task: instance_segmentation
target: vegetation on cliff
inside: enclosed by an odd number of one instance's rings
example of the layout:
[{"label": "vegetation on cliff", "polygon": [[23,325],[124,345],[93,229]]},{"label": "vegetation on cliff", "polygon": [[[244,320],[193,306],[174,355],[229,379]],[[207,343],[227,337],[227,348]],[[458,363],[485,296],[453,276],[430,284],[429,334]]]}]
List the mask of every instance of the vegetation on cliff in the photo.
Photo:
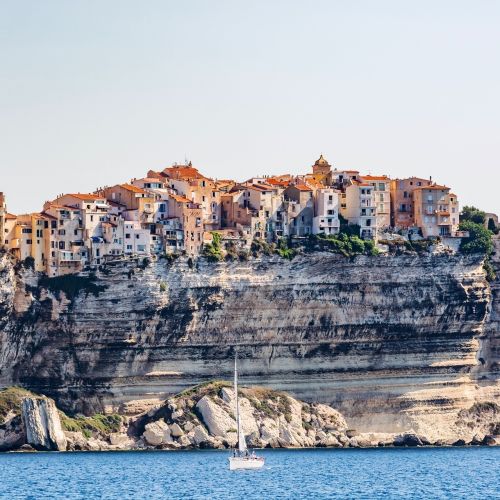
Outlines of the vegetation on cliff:
[{"label": "vegetation on cliff", "polygon": [[4,420],[7,415],[11,412],[18,416],[21,412],[21,405],[23,397],[31,396],[35,396],[31,392],[20,387],[10,387],[0,390],[0,423]]},{"label": "vegetation on cliff", "polygon": [[460,252],[464,254],[482,254],[486,256],[484,267],[488,280],[492,281],[495,277],[495,273],[489,257],[493,251],[493,245],[492,236],[495,232],[484,226],[486,223],[486,213],[474,207],[470,206],[465,206],[460,216],[459,230],[469,232],[469,237],[461,239]]},{"label": "vegetation on cliff", "polygon": [[108,414],[110,415],[97,414],[90,417],[78,416],[74,417],[70,417],[60,411],[61,424],[64,430],[74,432],[81,432],[87,439],[95,435],[103,437],[120,430],[122,423],[122,417],[117,414]]}]

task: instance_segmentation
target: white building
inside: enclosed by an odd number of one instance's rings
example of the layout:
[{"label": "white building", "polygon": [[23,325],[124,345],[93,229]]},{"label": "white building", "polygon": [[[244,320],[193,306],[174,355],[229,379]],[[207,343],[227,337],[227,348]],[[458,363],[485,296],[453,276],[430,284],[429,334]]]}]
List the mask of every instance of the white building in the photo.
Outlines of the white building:
[{"label": "white building", "polygon": [[339,194],[334,188],[323,188],[317,190],[314,202],[313,234],[317,234],[321,233],[328,234],[338,234],[340,225],[339,220]]},{"label": "white building", "polygon": [[345,190],[345,216],[349,224],[358,224],[360,227],[360,237],[365,238],[376,239],[377,235],[377,216],[375,200],[374,189],[370,184],[357,181],[350,181],[352,182]]}]

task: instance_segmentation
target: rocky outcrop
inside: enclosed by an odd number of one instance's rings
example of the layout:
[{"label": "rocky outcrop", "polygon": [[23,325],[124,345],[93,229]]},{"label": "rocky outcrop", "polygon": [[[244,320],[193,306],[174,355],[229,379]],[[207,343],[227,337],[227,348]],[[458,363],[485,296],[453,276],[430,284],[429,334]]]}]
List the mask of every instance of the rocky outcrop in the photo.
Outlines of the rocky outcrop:
[{"label": "rocky outcrop", "polygon": [[22,403],[22,419],[25,428],[27,444],[38,450],[44,450],[65,451],[67,443],[66,437],[62,429],[58,411],[53,400],[45,398],[26,397]]},{"label": "rocky outcrop", "polygon": [[[127,410],[127,415],[153,406],[184,388],[215,378],[230,377],[235,344],[239,346],[242,382],[289,392],[297,401],[322,402],[339,410],[351,426],[366,434],[412,432],[432,440],[456,441],[465,430],[458,415],[478,403],[498,403],[498,282],[492,283],[493,299],[479,257],[454,255],[411,255],[344,258],[338,255],[313,252],[288,261],[277,256],[213,264],[200,259],[194,263],[182,258],[171,264],[162,259],[145,267],[132,262],[110,264],[78,283],[79,293],[36,284],[38,278],[25,269],[15,274],[10,263],[0,256],[0,296],[5,318],[0,329],[0,384],[20,384],[56,399],[64,411],[90,413]],[[267,442],[283,439],[304,442],[305,436],[292,430],[283,438],[270,421],[264,428]],[[181,426],[185,441],[190,432]],[[473,427],[469,433],[484,432]]]}]

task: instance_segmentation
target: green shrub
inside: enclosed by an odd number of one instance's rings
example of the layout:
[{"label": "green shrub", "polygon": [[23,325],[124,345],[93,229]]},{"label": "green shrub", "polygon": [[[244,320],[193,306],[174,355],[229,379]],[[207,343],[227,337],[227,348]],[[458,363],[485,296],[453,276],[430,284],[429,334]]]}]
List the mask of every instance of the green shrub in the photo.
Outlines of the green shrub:
[{"label": "green shrub", "polygon": [[216,262],[221,261],[223,257],[221,251],[221,238],[220,234],[216,232],[212,232],[212,242],[204,245],[203,250],[203,255],[211,262]]},{"label": "green shrub", "polygon": [[470,221],[461,222],[459,226],[459,230],[469,232],[469,237],[461,240],[460,251],[465,254],[484,254],[489,256],[493,251],[492,233],[481,224],[473,222],[469,220]]},{"label": "green shrub", "polygon": [[101,414],[97,414],[90,417],[78,416],[74,417],[70,417],[61,412],[61,423],[64,430],[72,432],[81,432],[88,438],[95,434],[101,436],[105,436],[120,430],[122,421],[122,416],[115,414],[105,415]]},{"label": "green shrub", "polygon": [[460,222],[472,222],[478,224],[484,225],[486,216],[485,212],[480,210],[475,207],[471,206],[464,206],[460,215]]},{"label": "green shrub", "polygon": [[33,393],[24,389],[20,387],[9,387],[4,389],[0,390],[0,423],[2,423],[9,412],[14,412],[17,416],[21,411],[21,403],[23,398],[29,396],[33,396]]}]

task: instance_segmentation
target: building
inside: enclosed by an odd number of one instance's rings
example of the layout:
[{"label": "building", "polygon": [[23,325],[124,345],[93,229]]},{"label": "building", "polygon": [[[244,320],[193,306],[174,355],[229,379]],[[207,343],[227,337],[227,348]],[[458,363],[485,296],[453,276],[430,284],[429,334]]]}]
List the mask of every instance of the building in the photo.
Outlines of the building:
[{"label": "building", "polygon": [[[216,181],[204,176],[190,163],[187,165],[175,166],[164,169],[161,175],[165,177],[166,181],[171,188],[175,190],[177,194],[183,196],[192,202],[199,205],[202,211],[203,225],[207,231],[215,230],[221,227],[221,192]],[[230,186],[224,185],[224,190]]]},{"label": "building", "polygon": [[458,201],[455,195],[450,194],[450,188],[445,186],[433,184],[434,185],[417,187],[413,192],[415,223],[421,230],[424,237],[453,236],[458,228],[458,214],[459,212]]},{"label": "building", "polygon": [[[200,253],[202,249],[204,239],[203,210],[200,204],[195,203],[183,196],[179,195],[171,195],[168,209],[170,222],[166,227],[166,231],[174,231],[177,239],[177,231],[182,231],[182,241],[176,243],[182,243],[182,248],[190,255],[195,255]],[[172,240],[170,235],[170,241]]]},{"label": "building", "polygon": [[379,229],[391,227],[391,180],[386,176],[379,176],[365,175],[361,177],[362,181],[373,186],[377,216],[377,224]]},{"label": "building", "polygon": [[313,227],[314,205],[313,191],[307,184],[295,184],[287,187],[283,193],[285,210],[284,210],[288,224],[288,232],[290,236],[298,236],[303,237],[312,234]]},{"label": "building", "polygon": [[397,229],[404,229],[411,228],[416,226],[414,208],[413,193],[415,189],[426,186],[432,185],[432,180],[414,177],[403,179],[397,179],[391,180],[390,186],[391,198],[391,226]]},{"label": "building", "polygon": [[345,205],[344,214],[349,224],[356,224],[360,226],[360,237],[368,239],[377,239],[377,216],[375,198],[375,191],[373,186],[364,182],[353,180],[345,189]]},{"label": "building", "polygon": [[323,188],[316,191],[314,202],[314,213],[312,230],[313,234],[338,234],[340,226],[339,217],[339,192],[332,188]]},{"label": "building", "polygon": [[331,166],[325,158],[321,154],[317,161],[313,164],[312,169],[313,170],[312,177],[323,185],[326,186],[331,186],[332,182],[332,170]]},{"label": "building", "polygon": [[46,241],[46,258],[45,271],[50,277],[74,273],[81,271],[85,265],[91,264],[90,251],[90,243],[85,241],[85,233],[83,209],[75,206],[71,207],[54,202],[45,202],[42,214],[44,216],[47,234]]}]

